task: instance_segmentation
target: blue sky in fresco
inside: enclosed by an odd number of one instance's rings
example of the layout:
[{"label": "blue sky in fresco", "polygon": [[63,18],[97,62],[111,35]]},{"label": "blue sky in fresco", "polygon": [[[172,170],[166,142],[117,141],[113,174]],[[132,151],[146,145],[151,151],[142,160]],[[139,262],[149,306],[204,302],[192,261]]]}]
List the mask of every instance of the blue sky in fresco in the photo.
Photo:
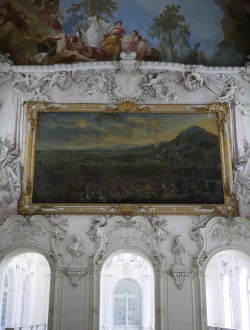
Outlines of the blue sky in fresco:
[{"label": "blue sky in fresco", "polygon": [[[192,1],[183,0],[116,0],[117,5],[117,9],[114,13],[114,18],[110,20],[113,22],[118,19],[122,19],[127,33],[131,33],[131,31],[135,29],[139,31],[143,38],[148,39],[152,46],[157,46],[158,42],[157,40],[150,40],[147,34],[147,31],[152,25],[153,18],[157,17],[166,5],[176,4],[181,6],[180,14],[184,15],[186,19],[186,23],[189,24],[191,35],[190,39],[191,45],[193,45],[199,42],[200,44],[200,49],[204,51],[208,57],[212,56],[217,50],[218,43],[223,40],[223,32],[221,26],[221,20],[224,15],[220,7],[212,0],[190,0]],[[72,3],[80,2],[76,0],[61,0],[60,10],[63,15],[66,15],[66,9],[70,7]],[[73,25],[71,28],[65,26],[65,33],[75,33]]]}]

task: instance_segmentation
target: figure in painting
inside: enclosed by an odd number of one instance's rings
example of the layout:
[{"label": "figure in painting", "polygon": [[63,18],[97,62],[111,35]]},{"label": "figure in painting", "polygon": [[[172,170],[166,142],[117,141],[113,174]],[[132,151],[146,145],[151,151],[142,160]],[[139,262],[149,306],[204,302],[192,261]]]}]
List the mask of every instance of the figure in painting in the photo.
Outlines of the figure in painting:
[{"label": "figure in painting", "polygon": [[[125,53],[137,52],[137,60],[160,60],[159,54],[151,47],[147,41],[140,36],[138,30],[133,30],[131,34],[127,33],[122,21],[119,17],[112,26],[109,20],[117,6],[115,2],[105,0],[102,6],[97,6],[92,2],[90,3],[82,2],[77,5],[73,5],[67,10],[68,18],[72,15],[71,30],[76,30],[71,33],[66,32],[65,20],[59,13],[59,0],[50,1],[46,0],[26,0],[30,4],[25,6],[22,1],[20,6],[16,6],[17,0],[10,1],[4,0],[0,0],[0,42],[9,52],[13,62],[24,61],[19,64],[25,64],[27,60],[30,64],[44,64],[48,65],[58,63],[72,63],[81,61],[86,62],[99,60],[103,61],[110,60],[120,60],[120,55],[123,50]],[[85,21],[81,26],[75,19],[80,9],[82,11]],[[9,31],[9,22],[10,22],[12,37],[11,42],[4,31]]]},{"label": "figure in painting", "polygon": [[116,20],[114,27],[111,29],[109,34],[112,35],[117,35],[121,37],[123,37],[126,33],[126,32],[123,26],[122,27],[122,22],[123,21],[119,20],[117,22]]},{"label": "figure in painting", "polygon": [[31,32],[35,37],[40,37],[40,34],[39,34],[31,23],[26,14],[22,11],[18,11],[10,5],[10,4],[6,2],[8,1],[2,0],[0,2],[0,26],[4,25],[5,23],[10,22],[15,25],[15,27],[21,30],[26,38],[31,38],[27,36],[27,32]]},{"label": "figure in painting", "polygon": [[88,61],[92,61],[95,59],[91,58],[92,52],[92,50],[90,46],[84,44],[83,41],[79,41],[78,37],[76,35],[70,36],[65,35],[64,33],[61,33],[55,36],[46,36],[41,40],[44,41],[52,41],[56,42],[56,54],[51,60],[52,63],[56,63],[65,60]]}]

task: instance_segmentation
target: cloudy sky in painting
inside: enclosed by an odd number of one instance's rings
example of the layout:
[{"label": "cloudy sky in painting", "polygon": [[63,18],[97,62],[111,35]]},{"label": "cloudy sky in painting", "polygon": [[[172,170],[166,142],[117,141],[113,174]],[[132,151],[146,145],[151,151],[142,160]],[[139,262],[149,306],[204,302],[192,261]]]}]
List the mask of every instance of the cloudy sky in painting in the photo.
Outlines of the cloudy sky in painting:
[{"label": "cloudy sky in painting", "polygon": [[[168,5],[175,4],[181,6],[180,14],[185,16],[187,24],[189,24],[191,33],[191,40],[193,44],[200,42],[202,50],[206,51],[207,55],[212,55],[217,48],[218,43],[223,39],[223,32],[221,26],[221,20],[224,15],[220,7],[212,0],[194,0],[190,1],[184,0],[130,0],[126,1],[122,0],[117,0],[118,9],[116,13],[117,17],[124,17],[124,26],[128,28],[128,32],[138,28],[139,32],[141,30],[142,35],[146,38],[148,37],[146,32],[152,25],[153,18],[157,17],[162,10]],[[156,39],[154,43],[157,44]]]},{"label": "cloudy sky in painting", "polygon": [[[186,23],[190,25],[191,37],[190,39],[192,46],[199,42],[200,44],[200,49],[204,51],[208,57],[213,55],[217,48],[218,43],[224,39],[221,23],[221,21],[224,15],[220,6],[216,4],[214,0],[193,0],[189,1],[185,0],[115,0],[117,4],[117,9],[114,13],[114,18],[110,20],[112,24],[116,19],[122,19],[127,33],[131,33],[134,29],[138,30],[144,39],[149,39],[147,32],[153,23],[153,19],[159,15],[164,8],[168,5],[176,4],[181,6],[180,14],[184,15],[186,19]],[[80,2],[80,0],[60,0],[60,9],[63,15],[67,16],[66,9],[70,7],[72,3]],[[151,45],[157,47],[158,41],[156,40],[150,40]],[[67,31],[73,34],[77,31]]]},{"label": "cloudy sky in painting", "polygon": [[157,114],[146,113],[142,114],[130,113],[121,113],[117,114],[111,113],[82,113],[74,112],[72,113],[40,113],[38,123],[37,150],[55,150],[76,149],[83,150],[99,148],[108,148],[133,147],[157,144],[157,143],[174,139],[181,131],[193,125],[202,127],[212,134],[217,134],[216,129],[216,118],[215,114]]}]

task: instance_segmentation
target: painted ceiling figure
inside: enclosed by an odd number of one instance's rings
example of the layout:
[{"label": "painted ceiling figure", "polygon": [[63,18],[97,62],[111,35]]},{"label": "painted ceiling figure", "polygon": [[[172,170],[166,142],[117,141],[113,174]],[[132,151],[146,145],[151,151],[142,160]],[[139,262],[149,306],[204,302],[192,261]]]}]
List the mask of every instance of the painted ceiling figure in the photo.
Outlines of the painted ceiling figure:
[{"label": "painted ceiling figure", "polygon": [[109,34],[112,35],[119,35],[121,37],[126,34],[126,32],[123,26],[122,27],[122,22],[123,21],[120,20],[116,21],[114,27],[111,29]]},{"label": "painted ceiling figure", "polygon": [[36,37],[40,37],[40,35],[36,30],[29,20],[26,14],[22,11],[18,11],[15,9],[8,3],[4,0],[0,0],[0,26],[4,25],[5,23],[10,22],[14,24],[17,28],[22,30],[25,36],[25,38],[31,38],[26,35],[26,33],[31,31]]}]

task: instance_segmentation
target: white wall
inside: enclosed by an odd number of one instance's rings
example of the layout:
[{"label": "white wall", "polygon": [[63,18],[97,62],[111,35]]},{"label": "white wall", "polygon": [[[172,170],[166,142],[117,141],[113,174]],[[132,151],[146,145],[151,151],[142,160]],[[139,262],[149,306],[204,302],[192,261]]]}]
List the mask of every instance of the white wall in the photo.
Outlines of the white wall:
[{"label": "white wall", "polygon": [[[206,305],[204,279],[204,269],[207,258],[219,250],[227,249],[229,244],[234,249],[242,250],[249,255],[249,234],[250,230],[247,218],[250,214],[249,186],[250,168],[242,162],[239,170],[235,172],[235,186],[240,209],[240,217],[232,220],[221,217],[182,215],[166,215],[158,221],[150,223],[149,219],[145,217],[145,231],[151,240],[148,248],[141,242],[127,242],[114,243],[113,248],[105,249],[105,230],[114,230],[110,218],[105,225],[101,222],[93,228],[91,224],[96,223],[91,216],[79,215],[62,215],[51,218],[34,215],[31,219],[18,215],[17,202],[20,196],[21,174],[24,163],[26,122],[23,105],[25,100],[34,100],[66,103],[70,102],[89,103],[109,103],[120,102],[126,99],[130,100],[126,85],[129,80],[140,97],[139,102],[143,104],[204,104],[220,101],[230,101],[232,118],[237,113],[236,129],[232,126],[231,133],[234,147],[233,160],[238,161],[240,156],[247,158],[248,151],[244,149],[242,132],[246,132],[247,138],[250,142],[250,93],[249,85],[250,77],[245,68],[208,68],[201,66],[197,68],[204,78],[204,86],[187,91],[184,82],[192,73],[193,67],[175,64],[153,63],[140,63],[136,72],[137,63],[132,61],[122,61],[118,71],[116,63],[97,63],[48,67],[20,67],[10,66],[10,79],[0,85],[0,136],[3,141],[10,136],[16,155],[12,162],[18,173],[11,174],[9,162],[0,162],[1,181],[8,180],[9,188],[2,188],[0,195],[0,216],[2,224],[0,230],[1,266],[8,255],[17,249],[32,249],[42,253],[50,263],[52,274],[49,315],[49,330],[96,330],[99,313],[99,289],[97,281],[102,264],[110,254],[122,249],[141,251],[151,260],[156,276],[156,330],[200,330],[206,328]],[[155,72],[165,77],[164,83],[171,93],[155,98],[146,93],[139,83],[148,71]],[[87,94],[85,76],[91,73],[97,75],[102,71],[116,80],[119,88],[114,84],[106,91],[98,90],[92,95]],[[63,83],[56,80],[51,89],[41,81],[45,75],[52,77],[58,71],[64,71],[70,82],[65,89]],[[186,251],[181,255],[184,265],[176,268],[176,256],[172,250],[176,243],[176,235],[180,235]],[[79,250],[73,255],[68,249],[75,234],[84,248],[84,254]],[[30,75],[36,78],[36,87],[32,85],[27,93],[26,78]],[[175,77],[181,72],[184,80],[178,84],[174,83]],[[90,229],[100,233],[101,239],[94,235],[96,242],[89,233]],[[0,157],[12,154],[9,146],[4,146],[4,153]],[[227,88],[230,83],[236,87],[230,95]],[[159,231],[164,237],[157,246],[157,236]],[[131,230],[137,232],[138,219]],[[212,90],[211,86],[218,88],[215,94]],[[130,101],[137,102],[134,96]]]}]

